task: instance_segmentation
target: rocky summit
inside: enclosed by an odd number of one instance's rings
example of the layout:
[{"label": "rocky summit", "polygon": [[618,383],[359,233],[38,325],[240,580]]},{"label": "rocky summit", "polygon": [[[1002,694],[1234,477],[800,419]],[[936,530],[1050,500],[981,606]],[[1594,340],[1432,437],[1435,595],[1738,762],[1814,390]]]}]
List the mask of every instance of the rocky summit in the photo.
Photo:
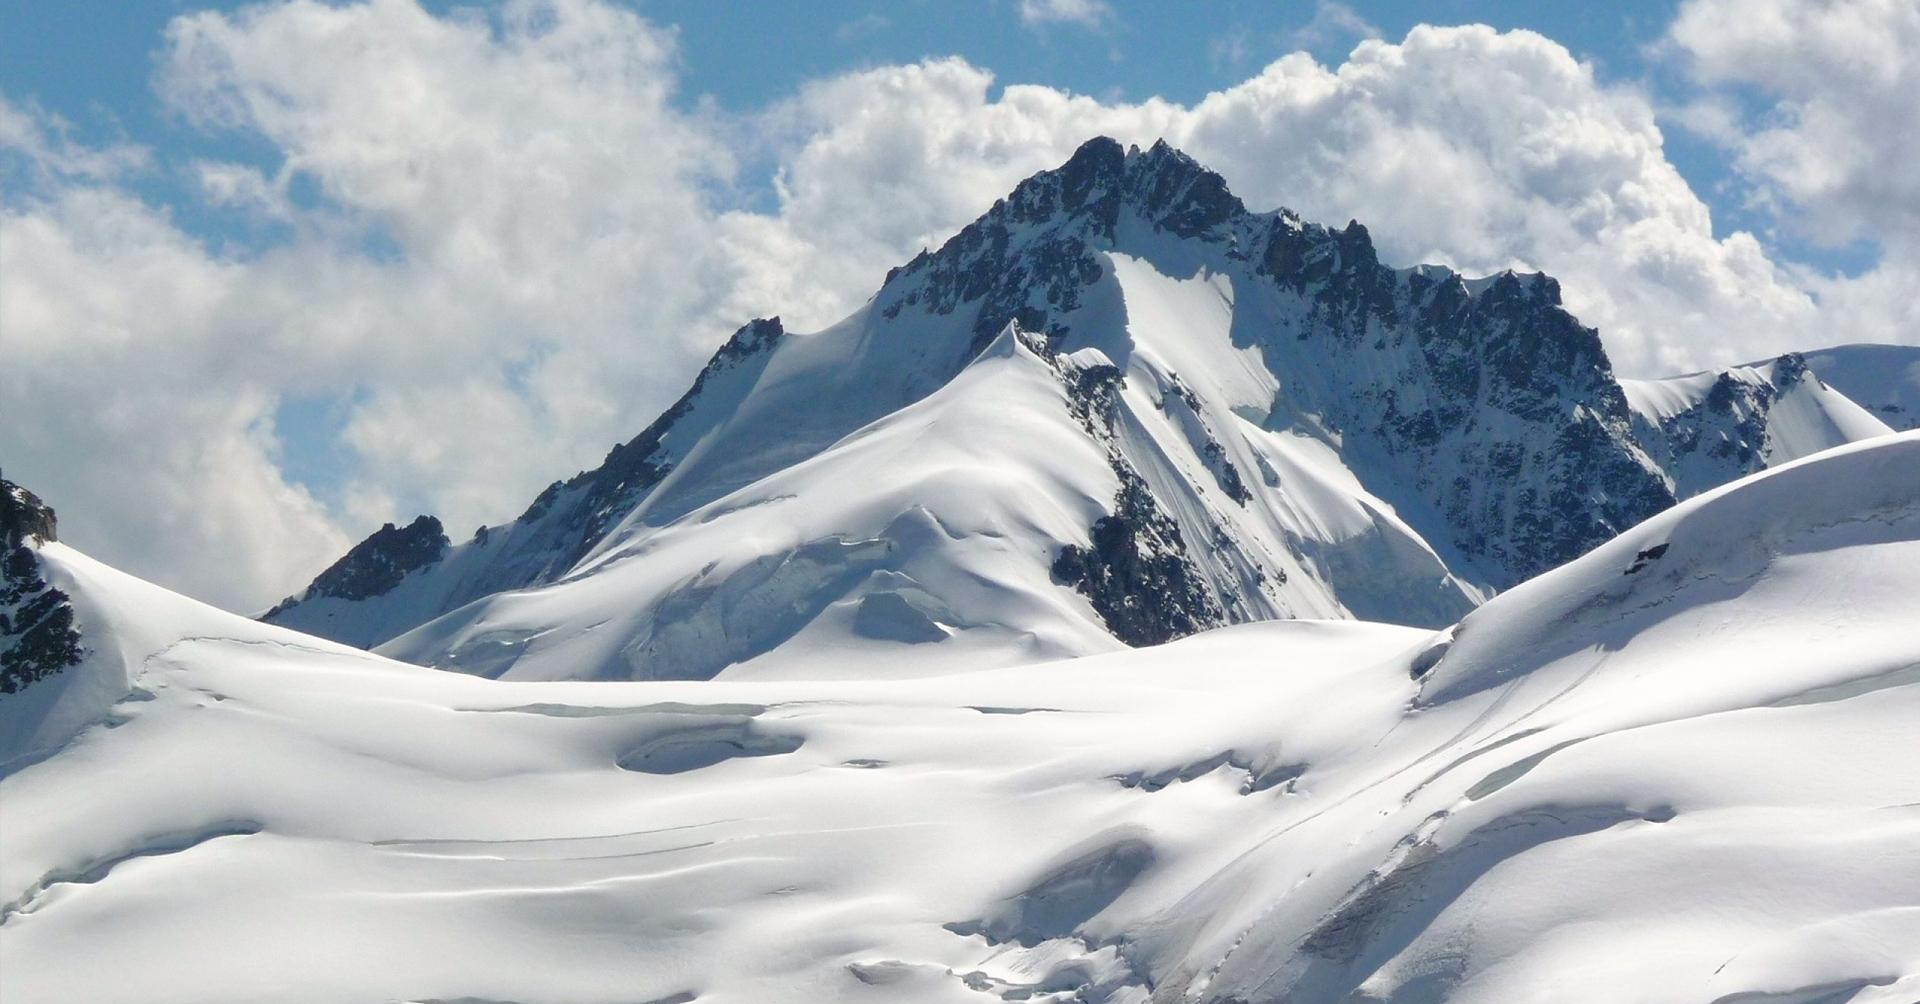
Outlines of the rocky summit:
[{"label": "rocky summit", "polygon": [[79,662],[84,654],[68,594],[48,584],[40,568],[36,545],[57,540],[55,514],[34,493],[0,477],[0,569],[0,693],[14,694]]}]

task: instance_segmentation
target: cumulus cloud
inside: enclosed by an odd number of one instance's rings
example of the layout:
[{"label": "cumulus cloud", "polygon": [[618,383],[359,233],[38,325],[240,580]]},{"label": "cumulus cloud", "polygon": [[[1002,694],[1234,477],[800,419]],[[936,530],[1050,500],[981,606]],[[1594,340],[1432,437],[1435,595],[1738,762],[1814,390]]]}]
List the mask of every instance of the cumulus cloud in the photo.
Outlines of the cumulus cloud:
[{"label": "cumulus cloud", "polygon": [[1693,0],[1682,7],[1667,37],[1682,53],[1695,79],[1709,86],[1735,85],[1752,89],[1769,99],[1760,114],[1716,133],[1737,151],[1739,167],[1774,199],[1806,211],[1784,221],[1816,239],[1839,242],[1862,238],[1920,241],[1920,173],[1912,169],[1920,154],[1920,6],[1906,0]]},{"label": "cumulus cloud", "polygon": [[1380,37],[1381,31],[1351,7],[1333,0],[1317,0],[1314,15],[1307,23],[1292,33],[1291,40],[1295,46],[1309,48],[1337,40],[1347,40]]},{"label": "cumulus cloud", "polygon": [[[1704,91],[1679,120],[1730,150],[1753,202],[1772,207],[1781,232],[1817,243],[1865,242],[1880,250],[1879,261],[1857,275],[1807,275],[1804,280],[1822,306],[1809,326],[1812,341],[1920,341],[1920,305],[1911,294],[1920,277],[1920,151],[1920,6],[1900,0],[1689,0],[1669,29],[1666,41]],[[1754,95],[1744,103],[1728,93]]]},{"label": "cumulus cloud", "polygon": [[285,582],[287,566],[314,568],[348,541],[318,503],[279,474],[271,388],[221,360],[254,356],[246,327],[222,320],[245,281],[240,269],[216,259],[180,234],[162,214],[111,189],[76,187],[46,201],[0,209],[0,370],[0,396],[6,403],[0,446],[10,476],[32,485],[59,506],[64,535],[106,559],[145,572],[217,602],[242,605],[259,600],[263,585]]},{"label": "cumulus cloud", "polygon": [[[245,253],[213,248],[134,193],[124,176],[152,167],[147,151],[77,145],[46,115],[0,103],[0,145],[9,165],[0,214],[0,384],[9,408],[0,443],[9,471],[51,497],[76,543],[130,569],[233,607],[256,608],[295,587],[375,522],[432,510],[458,530],[511,517],[544,482],[593,463],[675,398],[709,349],[747,317],[778,313],[802,331],[836,321],[873,291],[887,269],[951,234],[1024,178],[1100,132],[1143,145],[1163,136],[1219,170],[1256,209],[1286,204],[1312,219],[1366,221],[1391,262],[1439,261],[1473,272],[1532,266],[1559,274],[1573,309],[1599,327],[1622,369],[1649,374],[1787,349],[1835,314],[1830,280],[1781,265],[1749,234],[1714,235],[1706,208],[1666,159],[1649,100],[1634,89],[1606,86],[1556,42],[1526,32],[1420,28],[1398,43],[1365,41],[1338,67],[1295,53],[1197,104],[1112,102],[1014,82],[996,92],[991,72],[955,58],[875,68],[816,81],[743,121],[709,119],[676,101],[672,34],[601,0],[525,0],[438,16],[407,0],[337,5],[291,0],[229,13],[186,14],[169,26],[158,79],[169,108],[201,131],[241,133],[275,152],[264,162],[187,161],[206,203],[268,223],[273,238]],[[280,416],[288,401],[333,401],[347,473],[312,490],[289,479]],[[1898,282],[1849,281],[1847,323],[1869,326],[1904,304]],[[770,163],[771,209],[741,195],[769,182],[738,172]]]},{"label": "cumulus cloud", "polygon": [[[11,412],[43,415],[63,428],[33,431],[10,419],[0,436],[9,469],[60,502],[75,540],[162,581],[229,605],[254,606],[296,587],[344,543],[343,516],[389,507],[437,509],[457,526],[506,516],[549,479],[591,463],[674,395],[727,322],[711,312],[731,270],[713,261],[711,190],[728,182],[732,160],[713,129],[672,110],[671,38],[632,14],[587,0],[508,3],[493,16],[433,16],[409,1],[342,6],[297,2],[180,17],[169,26],[159,77],[169,107],[204,130],[238,130],[271,143],[279,165],[196,164],[209,201],[292,223],[292,238],[244,258],[218,255],[113,183],[101,166],[119,153],[80,154],[18,110],[0,118],[0,136],[19,159],[51,167],[7,193],[0,289]],[[325,507],[282,476],[273,416],[289,397],[350,398],[345,438],[355,451],[353,477]]]}]

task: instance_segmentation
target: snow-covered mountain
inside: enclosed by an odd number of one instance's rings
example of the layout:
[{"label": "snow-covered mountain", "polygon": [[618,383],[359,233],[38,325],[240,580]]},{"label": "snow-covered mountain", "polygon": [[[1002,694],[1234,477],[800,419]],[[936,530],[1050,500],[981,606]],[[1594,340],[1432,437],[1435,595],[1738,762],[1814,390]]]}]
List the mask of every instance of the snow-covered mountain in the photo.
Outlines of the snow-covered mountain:
[{"label": "snow-covered mountain", "polygon": [[[0,1000],[42,1002],[648,1001],[711,1004],[850,1001],[1325,1002],[1909,1002],[1920,998],[1920,631],[1920,431],[1843,446],[1697,496],[1436,631],[1348,621],[1275,622],[1214,629],[1168,645],[1063,662],[913,679],[519,682],[427,670],[214,610],[106,568],[42,534],[20,538],[46,585],[69,598],[85,659],[0,699],[1,714],[45,688],[98,695],[88,716],[13,747],[0,771]],[[1047,358],[1000,339],[966,378],[1061,387]],[[869,450],[914,432],[890,426],[859,437]]]},{"label": "snow-covered mountain", "polygon": [[1634,438],[1629,406],[1596,335],[1563,310],[1552,278],[1508,273],[1473,281],[1433,266],[1397,270],[1379,262],[1363,226],[1329,229],[1280,212],[1249,213],[1218,177],[1164,144],[1140,152],[1097,138],[1060,168],[1034,176],[944,245],[895,270],[861,311],[821,333],[788,333],[776,318],[747,324],[717,353],[684,398],[598,468],[549,487],[518,520],[454,545],[431,518],[381,530],[265,619],[417,662],[522,678],[707,678],[719,673],[903,672],[1094,653],[1246,620],[1347,616],[1426,625],[1447,624],[1489,594],[1571,559],[1675,501],[1671,478]]},{"label": "snow-covered mountain", "polygon": [[1889,425],[1825,382],[1800,354],[1788,354],[1768,362],[1659,380],[1623,380],[1633,414],[1635,435],[1665,472],[1676,495],[1684,499],[1746,475],[1840,445],[1890,433]]}]

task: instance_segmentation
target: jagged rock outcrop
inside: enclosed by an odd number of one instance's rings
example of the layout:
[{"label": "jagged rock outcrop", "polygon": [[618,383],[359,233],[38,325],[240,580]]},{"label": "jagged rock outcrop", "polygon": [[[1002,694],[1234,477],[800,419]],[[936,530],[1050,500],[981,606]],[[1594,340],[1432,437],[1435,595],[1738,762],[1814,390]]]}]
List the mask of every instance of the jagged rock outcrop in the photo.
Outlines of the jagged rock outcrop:
[{"label": "jagged rock outcrop", "polygon": [[441,560],[450,544],[438,518],[422,514],[403,529],[389,522],[316,577],[308,591],[309,596],[361,600],[383,595],[398,585],[407,574]]},{"label": "jagged rock outcrop", "polygon": [[1226,623],[1224,611],[1192,560],[1178,524],[1162,508],[1115,438],[1123,376],[1113,365],[1075,366],[1062,360],[1043,345],[1036,348],[1060,372],[1068,393],[1069,410],[1091,437],[1105,446],[1108,463],[1120,485],[1109,512],[1093,522],[1088,545],[1064,544],[1050,568],[1053,579],[1084,594],[1115,637],[1130,646],[1157,644]]},{"label": "jagged rock outcrop", "polygon": [[57,540],[55,514],[35,494],[16,484],[0,478],[0,587],[0,694],[13,694],[80,662],[84,654],[68,595],[45,581],[34,545]]}]

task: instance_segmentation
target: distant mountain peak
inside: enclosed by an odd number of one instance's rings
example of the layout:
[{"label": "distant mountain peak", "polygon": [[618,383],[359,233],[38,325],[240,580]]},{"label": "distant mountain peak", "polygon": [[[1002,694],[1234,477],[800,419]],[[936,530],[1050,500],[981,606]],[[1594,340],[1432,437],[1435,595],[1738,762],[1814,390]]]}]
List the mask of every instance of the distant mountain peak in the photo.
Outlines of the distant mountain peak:
[{"label": "distant mountain peak", "polygon": [[[420,515],[403,529],[389,522],[352,548],[341,558],[316,577],[305,595],[315,597],[331,597],[346,600],[363,600],[389,593],[408,573],[441,560],[450,544],[441,522],[431,515]],[[265,616],[271,617],[296,601],[290,598]]]},{"label": "distant mountain peak", "polygon": [[0,477],[0,536],[8,549],[19,547],[30,540],[57,541],[57,521],[54,511],[32,492],[24,487]]},{"label": "distant mountain peak", "polygon": [[[1551,276],[1510,271],[1470,279],[1442,266],[1390,267],[1359,220],[1329,228],[1286,211],[1250,212],[1219,176],[1162,140],[1144,150],[1095,136],[1057,167],[1034,174],[939,246],[894,269],[863,308],[822,332],[790,335],[777,317],[746,323],[721,345],[684,396],[596,468],[550,485],[521,516],[423,563],[386,562],[367,578],[388,591],[354,601],[315,588],[272,620],[406,658],[492,676],[705,677],[785,651],[832,651],[837,664],[901,665],[888,644],[915,644],[915,667],[961,652],[1057,656],[1167,640],[1216,624],[1281,617],[1344,617],[1444,624],[1484,597],[1569,560],[1676,502],[1673,465],[1651,457],[1597,332],[1569,313]],[[1717,484],[1741,472],[1706,465],[1701,476]]]}]

